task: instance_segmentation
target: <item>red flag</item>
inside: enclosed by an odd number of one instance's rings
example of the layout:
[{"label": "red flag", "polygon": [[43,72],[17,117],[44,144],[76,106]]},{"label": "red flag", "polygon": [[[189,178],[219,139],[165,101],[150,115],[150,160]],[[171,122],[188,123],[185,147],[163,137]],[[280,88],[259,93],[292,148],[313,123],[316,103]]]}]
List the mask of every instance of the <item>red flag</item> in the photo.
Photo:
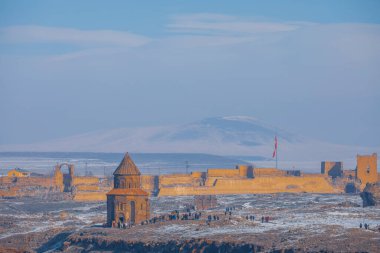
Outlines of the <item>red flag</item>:
[{"label": "red flag", "polygon": [[277,150],[277,136],[275,136],[274,149],[272,158],[274,158],[276,156]]}]

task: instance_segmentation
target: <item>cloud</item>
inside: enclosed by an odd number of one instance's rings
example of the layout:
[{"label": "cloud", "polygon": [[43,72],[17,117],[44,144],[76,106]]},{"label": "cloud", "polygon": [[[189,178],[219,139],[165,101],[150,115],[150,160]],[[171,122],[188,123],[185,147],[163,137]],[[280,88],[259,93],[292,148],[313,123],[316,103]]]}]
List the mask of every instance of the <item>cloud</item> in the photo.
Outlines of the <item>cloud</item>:
[{"label": "cloud", "polygon": [[69,28],[48,27],[28,25],[26,26],[12,26],[0,29],[0,42],[7,43],[57,43],[70,44],[84,46],[93,46],[102,47],[106,46],[129,47],[135,47],[143,45],[149,42],[149,38],[131,33],[122,31],[106,30],[84,30]]},{"label": "cloud", "polygon": [[173,22],[167,25],[168,31],[184,33],[216,34],[245,35],[252,35],[264,33],[286,32],[295,30],[299,28],[299,24],[295,23],[262,22],[247,20],[232,16],[213,14],[209,14],[194,14],[175,16],[172,19]]}]

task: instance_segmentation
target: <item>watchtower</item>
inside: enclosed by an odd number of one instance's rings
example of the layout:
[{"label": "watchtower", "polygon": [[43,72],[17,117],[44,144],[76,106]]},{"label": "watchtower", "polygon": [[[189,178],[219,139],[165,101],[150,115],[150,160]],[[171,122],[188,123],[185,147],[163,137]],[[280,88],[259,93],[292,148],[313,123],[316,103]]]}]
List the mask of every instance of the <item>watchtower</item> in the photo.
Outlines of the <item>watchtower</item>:
[{"label": "watchtower", "polygon": [[372,155],[357,155],[357,157],[356,178],[360,180],[361,182],[361,187],[363,187],[364,188],[367,183],[375,183],[378,181],[377,166],[377,153],[373,153]]}]

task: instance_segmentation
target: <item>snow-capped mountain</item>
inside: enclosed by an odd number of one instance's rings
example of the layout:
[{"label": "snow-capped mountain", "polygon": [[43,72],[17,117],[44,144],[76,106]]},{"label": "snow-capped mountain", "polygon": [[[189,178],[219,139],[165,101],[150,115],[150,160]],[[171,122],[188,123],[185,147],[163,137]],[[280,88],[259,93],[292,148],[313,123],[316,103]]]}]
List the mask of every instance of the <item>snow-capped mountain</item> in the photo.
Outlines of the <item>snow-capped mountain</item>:
[{"label": "snow-capped mountain", "polygon": [[203,153],[223,155],[250,156],[260,156],[271,158],[273,150],[274,136],[278,135],[279,155],[282,159],[293,160],[340,160],[348,157],[355,158],[356,153],[375,153],[378,149],[333,144],[309,139],[269,125],[255,118],[244,116],[232,116],[209,118],[183,125],[177,126],[146,127],[136,128],[123,128],[104,131],[97,131],[49,141],[45,142],[25,145],[8,145],[0,146],[0,151],[23,151],[100,152],[123,152],[127,151],[138,153]]}]

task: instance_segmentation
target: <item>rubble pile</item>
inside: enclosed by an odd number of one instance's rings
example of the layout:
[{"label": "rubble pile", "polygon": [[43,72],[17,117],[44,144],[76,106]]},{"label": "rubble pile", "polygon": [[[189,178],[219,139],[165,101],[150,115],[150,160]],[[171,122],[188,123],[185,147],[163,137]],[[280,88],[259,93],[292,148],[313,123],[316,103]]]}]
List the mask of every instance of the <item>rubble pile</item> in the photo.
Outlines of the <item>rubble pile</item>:
[{"label": "rubble pile", "polygon": [[380,205],[380,181],[379,183],[371,184],[367,184],[363,191],[360,195],[363,201],[363,207]]}]

